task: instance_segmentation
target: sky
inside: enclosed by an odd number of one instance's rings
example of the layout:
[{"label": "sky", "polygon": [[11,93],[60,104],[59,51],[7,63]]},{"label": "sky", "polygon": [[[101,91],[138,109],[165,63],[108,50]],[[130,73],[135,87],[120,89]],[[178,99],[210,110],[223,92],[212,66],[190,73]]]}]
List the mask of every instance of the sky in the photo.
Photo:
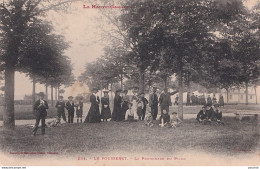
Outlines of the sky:
[{"label": "sky", "polygon": [[[74,3],[68,11],[68,13],[59,13],[52,11],[48,12],[48,18],[53,24],[56,33],[65,36],[65,39],[70,42],[70,48],[63,53],[70,58],[74,68],[73,72],[76,77],[80,75],[84,71],[86,63],[94,61],[103,54],[103,48],[109,43],[104,40],[101,35],[101,31],[100,27],[105,30],[109,31],[109,25],[104,25],[99,10],[119,10],[117,9],[89,9],[83,8],[83,5],[93,5],[89,3],[85,3],[79,2],[78,3]],[[30,79],[23,74],[16,72],[15,77],[15,100],[23,99],[24,95],[26,94],[28,95],[32,93],[32,84]],[[85,92],[88,92],[88,86],[81,86],[77,81],[74,85],[68,88],[64,88],[65,92],[64,96],[66,97],[70,95],[75,96],[78,94]],[[259,0],[247,0],[245,3],[248,8],[250,8]],[[45,86],[38,84],[36,86],[36,92],[45,91]],[[50,94],[50,88],[49,91]]]}]

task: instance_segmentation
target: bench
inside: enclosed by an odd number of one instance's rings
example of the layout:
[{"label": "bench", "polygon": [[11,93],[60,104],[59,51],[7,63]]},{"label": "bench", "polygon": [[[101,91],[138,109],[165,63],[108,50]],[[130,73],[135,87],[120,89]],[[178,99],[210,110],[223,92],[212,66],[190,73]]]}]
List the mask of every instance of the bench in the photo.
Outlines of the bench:
[{"label": "bench", "polygon": [[259,114],[260,116],[260,111],[256,111],[242,110],[238,110],[236,111],[238,112],[234,113],[236,117],[236,119],[239,119],[240,121],[244,118],[242,117],[250,116],[254,116],[257,121]]},{"label": "bench", "polygon": [[237,110],[237,112],[233,114],[237,115],[236,116],[236,119],[239,119],[241,121],[243,117],[250,116],[254,116],[255,120],[256,118],[256,124],[257,122],[256,127],[256,131],[257,129],[256,134],[259,135],[260,135],[260,111],[256,111],[242,110]]}]

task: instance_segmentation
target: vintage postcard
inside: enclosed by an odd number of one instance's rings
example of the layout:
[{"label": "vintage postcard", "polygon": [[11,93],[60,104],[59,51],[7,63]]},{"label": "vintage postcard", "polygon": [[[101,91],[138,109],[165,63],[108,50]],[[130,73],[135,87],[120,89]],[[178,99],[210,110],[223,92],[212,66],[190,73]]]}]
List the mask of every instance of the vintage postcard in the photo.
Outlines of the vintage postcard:
[{"label": "vintage postcard", "polygon": [[2,0],[0,4],[0,166],[176,166],[245,166],[256,168],[260,165],[260,2],[256,0],[107,0]]}]

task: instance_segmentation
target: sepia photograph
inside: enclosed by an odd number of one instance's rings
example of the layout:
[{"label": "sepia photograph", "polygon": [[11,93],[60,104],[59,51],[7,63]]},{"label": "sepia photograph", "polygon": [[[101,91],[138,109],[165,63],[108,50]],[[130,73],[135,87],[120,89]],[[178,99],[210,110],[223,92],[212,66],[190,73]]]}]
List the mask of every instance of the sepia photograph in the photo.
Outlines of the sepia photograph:
[{"label": "sepia photograph", "polygon": [[249,168],[259,169],[260,161],[260,0],[0,0],[0,166],[15,166],[25,169],[30,166],[207,166],[245,166]]}]

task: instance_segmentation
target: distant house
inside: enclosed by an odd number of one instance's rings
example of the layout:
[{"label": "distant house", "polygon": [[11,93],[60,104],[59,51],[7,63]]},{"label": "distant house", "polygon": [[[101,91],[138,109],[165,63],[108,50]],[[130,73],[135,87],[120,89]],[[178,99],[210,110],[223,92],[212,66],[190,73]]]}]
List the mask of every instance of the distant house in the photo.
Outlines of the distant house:
[{"label": "distant house", "polygon": [[[244,88],[240,89],[237,89],[233,88],[231,89],[230,89],[228,93],[229,103],[246,103],[246,93]],[[257,100],[257,94],[260,94],[260,93],[256,91],[256,93],[253,87],[249,87],[248,90],[248,103],[252,104],[256,104]],[[226,90],[222,90],[221,92],[224,98],[224,100],[228,101],[227,100],[227,92]]]}]

